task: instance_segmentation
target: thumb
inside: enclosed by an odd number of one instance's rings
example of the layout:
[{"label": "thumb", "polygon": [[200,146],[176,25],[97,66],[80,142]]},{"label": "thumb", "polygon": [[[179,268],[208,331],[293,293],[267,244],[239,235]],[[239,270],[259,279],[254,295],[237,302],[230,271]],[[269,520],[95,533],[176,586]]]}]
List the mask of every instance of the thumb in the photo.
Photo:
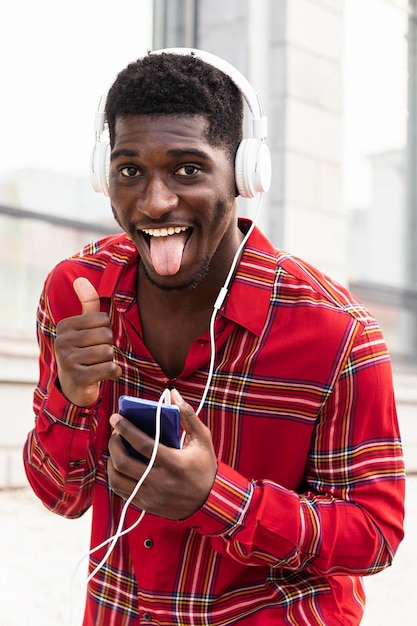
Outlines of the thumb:
[{"label": "thumb", "polygon": [[179,407],[181,415],[181,424],[187,436],[188,443],[192,440],[200,440],[200,438],[205,438],[209,432],[207,428],[196,414],[193,409],[182,397],[176,389],[171,389],[171,399],[172,403]]},{"label": "thumb", "polygon": [[100,301],[99,296],[95,288],[87,278],[83,277],[77,277],[73,283],[73,287],[81,304],[82,308],[82,314],[100,312]]}]

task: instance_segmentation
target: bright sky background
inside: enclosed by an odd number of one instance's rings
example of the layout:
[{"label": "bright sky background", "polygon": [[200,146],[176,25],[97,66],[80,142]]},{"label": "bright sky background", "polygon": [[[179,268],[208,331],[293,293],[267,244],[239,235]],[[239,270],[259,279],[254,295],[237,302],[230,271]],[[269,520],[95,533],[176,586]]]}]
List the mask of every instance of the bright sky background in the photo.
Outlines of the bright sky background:
[{"label": "bright sky background", "polygon": [[22,0],[3,4],[0,15],[0,65],[1,87],[0,110],[0,178],[17,168],[34,167],[88,176],[90,155],[94,142],[94,116],[100,97],[112,81],[116,73],[131,61],[144,54],[151,45],[151,0],[66,0]]}]

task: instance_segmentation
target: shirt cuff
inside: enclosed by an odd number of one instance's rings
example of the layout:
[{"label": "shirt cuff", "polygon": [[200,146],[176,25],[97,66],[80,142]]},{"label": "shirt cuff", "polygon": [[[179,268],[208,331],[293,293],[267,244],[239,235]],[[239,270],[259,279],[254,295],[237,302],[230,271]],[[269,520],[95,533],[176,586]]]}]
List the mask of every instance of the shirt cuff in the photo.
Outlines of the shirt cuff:
[{"label": "shirt cuff", "polygon": [[49,422],[58,422],[71,428],[83,430],[89,430],[90,426],[92,422],[92,418],[96,413],[101,403],[101,397],[92,405],[85,407],[80,407],[71,403],[62,393],[56,385],[52,385],[45,405],[42,411]]},{"label": "shirt cuff", "polygon": [[194,528],[200,533],[205,535],[220,536],[232,533],[234,529],[242,524],[249,506],[254,490],[252,483],[224,463],[219,462],[218,469],[214,483],[208,498],[201,509],[185,520],[186,525]]}]

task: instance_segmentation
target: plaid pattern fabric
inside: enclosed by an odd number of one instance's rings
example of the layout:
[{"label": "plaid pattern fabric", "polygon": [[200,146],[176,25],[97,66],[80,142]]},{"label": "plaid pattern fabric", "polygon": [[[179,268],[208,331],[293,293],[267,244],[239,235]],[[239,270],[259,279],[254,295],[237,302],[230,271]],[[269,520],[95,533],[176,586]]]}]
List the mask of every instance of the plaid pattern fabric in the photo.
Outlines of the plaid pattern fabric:
[{"label": "plaid pattern fabric", "polygon": [[[132,626],[142,622],[164,626],[304,624],[359,624],[365,599],[360,578],[388,566],[402,537],[404,470],[394,401],[389,357],[380,329],[370,314],[347,290],[291,255],[275,250],[256,228],[249,240],[227,299],[216,321],[216,360],[214,377],[200,418],[210,427],[219,462],[218,473],[212,490],[203,508],[186,520],[173,522],[147,514],[137,528],[119,540],[111,556],[89,585],[84,626]],[[108,489],[106,476],[107,444],[110,431],[108,419],[122,393],[156,399],[170,382],[144,346],[135,292],[137,252],[126,235],[117,235],[88,246],[81,253],[57,266],[47,279],[38,310],[38,334],[40,349],[40,379],[34,395],[36,422],[25,446],[25,464],[30,484],[48,508],[63,516],[76,517],[93,505],[92,547],[97,546],[116,531],[123,502]],[[111,315],[116,358],[124,373],[118,381],[103,381],[98,404],[81,409],[66,401],[57,384],[54,340],[58,320],[82,312],[71,283],[79,275],[86,276],[100,293],[101,307]],[[175,381],[176,388],[196,409],[207,379],[210,349],[208,332],[192,344],[182,373]],[[129,508],[125,527],[139,518],[138,509]],[[92,554],[90,568],[95,566],[106,552],[104,548]]]}]

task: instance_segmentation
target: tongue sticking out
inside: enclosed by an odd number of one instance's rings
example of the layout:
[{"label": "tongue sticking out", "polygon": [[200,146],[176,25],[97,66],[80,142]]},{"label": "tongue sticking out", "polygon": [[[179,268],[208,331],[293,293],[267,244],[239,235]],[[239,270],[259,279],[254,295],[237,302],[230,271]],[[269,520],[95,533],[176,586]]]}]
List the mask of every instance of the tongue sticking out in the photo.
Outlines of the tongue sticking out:
[{"label": "tongue sticking out", "polygon": [[181,264],[184,248],[188,238],[189,233],[185,231],[180,233],[160,237],[152,236],[150,240],[150,252],[155,271],[160,275],[174,275],[179,271]]}]

